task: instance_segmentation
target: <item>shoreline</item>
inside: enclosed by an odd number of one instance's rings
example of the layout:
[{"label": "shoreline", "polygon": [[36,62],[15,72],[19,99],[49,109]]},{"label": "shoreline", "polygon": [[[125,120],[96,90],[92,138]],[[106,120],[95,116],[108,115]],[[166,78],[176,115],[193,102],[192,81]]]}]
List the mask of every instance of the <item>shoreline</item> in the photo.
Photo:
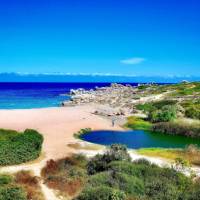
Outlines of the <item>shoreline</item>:
[{"label": "shoreline", "polygon": [[[23,131],[28,128],[29,129],[34,129],[41,133],[44,137],[44,141],[41,155],[38,159],[26,163],[18,164],[20,165],[4,166],[0,167],[0,173],[7,173],[12,174],[18,172],[22,170],[31,171],[37,177],[41,178],[41,169],[45,166],[47,161],[51,159],[58,159],[69,156],[73,153],[79,153],[79,151],[69,146],[69,144],[77,143],[81,143],[80,140],[74,137],[74,133],[78,132],[80,129],[89,127],[95,130],[103,129],[112,130],[121,130],[123,129],[119,126],[112,127],[112,123],[108,118],[104,118],[97,115],[92,114],[96,108],[91,105],[81,105],[83,106],[68,107],[64,107],[33,109],[0,110],[0,128],[6,129],[10,129],[19,131]],[[55,191],[47,187],[42,180],[39,184],[44,195],[46,200],[60,200]]]},{"label": "shoreline", "polygon": [[91,105],[80,105],[82,106],[66,107],[57,107],[33,109],[28,109],[0,110],[0,128],[5,129],[10,129],[19,131],[23,131],[26,129],[34,129],[41,133],[44,137],[43,152],[45,156],[45,160],[52,159],[57,159],[67,156],[73,150],[67,146],[70,143],[79,141],[72,135],[77,132],[81,129],[87,128],[91,128],[94,130],[106,129],[107,130],[123,130],[121,127],[117,125],[113,128],[111,121],[107,118],[92,114],[95,110],[95,106]]}]

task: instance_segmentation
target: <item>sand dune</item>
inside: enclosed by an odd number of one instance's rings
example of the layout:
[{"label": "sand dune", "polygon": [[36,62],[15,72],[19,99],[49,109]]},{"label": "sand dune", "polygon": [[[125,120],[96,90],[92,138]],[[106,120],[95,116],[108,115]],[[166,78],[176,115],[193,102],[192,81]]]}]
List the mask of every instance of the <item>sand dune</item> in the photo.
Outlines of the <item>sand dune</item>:
[{"label": "sand dune", "polygon": [[[73,136],[73,134],[83,128],[89,127],[93,129],[113,129],[110,121],[106,119],[100,117],[96,115],[91,114],[96,109],[91,106],[74,106],[76,107],[71,107],[49,108],[41,109],[7,110],[0,110],[0,128],[11,129],[22,131],[28,128],[35,129],[39,131],[44,137],[43,151],[45,155],[45,159],[56,158],[60,158],[67,155],[73,150],[66,145],[72,142],[76,142],[76,140]],[[113,128],[115,129],[122,129],[117,126]]]}]

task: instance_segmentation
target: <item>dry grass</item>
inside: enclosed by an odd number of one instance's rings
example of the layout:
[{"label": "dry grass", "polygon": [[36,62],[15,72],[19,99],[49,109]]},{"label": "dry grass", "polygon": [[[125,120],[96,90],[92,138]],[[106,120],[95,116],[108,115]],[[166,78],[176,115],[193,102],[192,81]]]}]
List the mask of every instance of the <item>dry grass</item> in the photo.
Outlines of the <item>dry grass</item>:
[{"label": "dry grass", "polygon": [[78,142],[76,143],[72,143],[68,144],[68,147],[78,150],[94,150],[94,151],[103,149],[104,147],[100,145],[92,144],[84,144],[86,143],[83,144]]},{"label": "dry grass", "polygon": [[30,200],[44,200],[44,197],[41,191],[41,189],[39,185],[39,179],[36,177],[32,175],[30,171],[21,171],[15,174],[15,179],[16,183],[20,185],[24,188],[27,193],[27,199]]},{"label": "dry grass", "polygon": [[81,191],[87,180],[86,169],[86,158],[81,155],[73,155],[70,157],[66,157],[66,158],[54,161],[55,160],[49,160],[46,165],[42,170],[41,174],[44,179],[45,183],[51,188],[57,190],[63,196],[70,198],[77,196]]}]

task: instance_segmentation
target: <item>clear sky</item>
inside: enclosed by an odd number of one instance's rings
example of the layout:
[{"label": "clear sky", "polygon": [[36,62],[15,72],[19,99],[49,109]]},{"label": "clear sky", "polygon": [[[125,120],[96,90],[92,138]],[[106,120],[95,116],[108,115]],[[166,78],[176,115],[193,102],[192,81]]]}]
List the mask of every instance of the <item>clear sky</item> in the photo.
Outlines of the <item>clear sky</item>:
[{"label": "clear sky", "polygon": [[200,0],[0,0],[0,72],[13,72],[46,73],[60,72],[67,73],[105,73],[131,75],[200,75]]}]

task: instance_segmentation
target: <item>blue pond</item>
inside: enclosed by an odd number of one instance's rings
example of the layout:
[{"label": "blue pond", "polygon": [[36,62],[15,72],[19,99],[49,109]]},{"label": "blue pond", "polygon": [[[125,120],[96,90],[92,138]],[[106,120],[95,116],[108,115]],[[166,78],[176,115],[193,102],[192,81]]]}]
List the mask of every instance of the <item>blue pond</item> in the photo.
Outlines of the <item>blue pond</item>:
[{"label": "blue pond", "polygon": [[126,131],[107,131],[101,130],[103,131],[95,131],[82,135],[82,139],[89,142],[104,145],[110,145],[115,143],[119,144],[123,144],[127,146],[129,148],[137,149],[142,148],[151,148],[155,147],[168,148],[183,148],[191,144],[195,144],[199,146],[200,146],[200,140],[186,137],[182,136],[170,135],[158,133],[149,132],[140,130]]}]

